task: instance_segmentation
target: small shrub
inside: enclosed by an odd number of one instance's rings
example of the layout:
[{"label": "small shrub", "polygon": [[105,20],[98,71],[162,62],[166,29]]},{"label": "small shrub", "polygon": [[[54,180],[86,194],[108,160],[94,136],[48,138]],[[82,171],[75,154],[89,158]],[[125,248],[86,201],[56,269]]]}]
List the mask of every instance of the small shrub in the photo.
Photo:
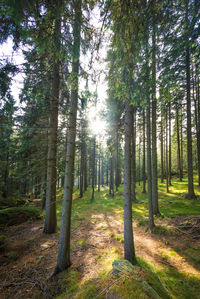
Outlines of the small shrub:
[{"label": "small shrub", "polygon": [[145,226],[146,222],[144,221],[146,220],[140,219],[136,224],[137,227],[144,226]]}]

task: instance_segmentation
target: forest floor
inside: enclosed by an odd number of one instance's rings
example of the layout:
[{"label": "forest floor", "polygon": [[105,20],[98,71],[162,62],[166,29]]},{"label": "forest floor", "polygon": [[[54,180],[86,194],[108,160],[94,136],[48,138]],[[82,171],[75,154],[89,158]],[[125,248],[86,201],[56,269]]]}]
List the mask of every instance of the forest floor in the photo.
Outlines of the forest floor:
[{"label": "forest floor", "polygon": [[[18,225],[8,227],[3,233],[6,237],[6,251],[0,255],[0,298],[54,298],[59,294],[63,293],[62,298],[71,298],[85,281],[99,277],[111,270],[113,260],[123,258],[123,189],[122,185],[114,197],[109,196],[107,188],[102,188],[100,192],[96,191],[95,201],[91,204],[90,197],[91,190],[87,191],[82,199],[78,199],[78,189],[74,194],[74,198],[72,218],[71,266],[70,270],[59,276],[49,279],[56,263],[59,233],[49,235],[43,234],[43,220],[28,221]],[[137,196],[138,202],[133,204],[134,234],[134,239],[137,257],[144,260],[159,277],[167,288],[172,298],[200,298],[200,200],[191,200],[185,198],[187,183],[185,179],[182,183],[174,180],[169,194],[165,193],[165,184],[159,184],[159,197],[160,209],[162,217],[155,219],[156,227],[154,231],[150,232],[147,227],[148,212],[147,207],[147,195],[140,192],[141,187],[137,185]],[[62,191],[58,195],[58,208],[57,213],[59,224],[61,205],[60,201]],[[34,205],[40,205],[40,201],[35,200]],[[199,193],[196,186],[196,193]]]}]

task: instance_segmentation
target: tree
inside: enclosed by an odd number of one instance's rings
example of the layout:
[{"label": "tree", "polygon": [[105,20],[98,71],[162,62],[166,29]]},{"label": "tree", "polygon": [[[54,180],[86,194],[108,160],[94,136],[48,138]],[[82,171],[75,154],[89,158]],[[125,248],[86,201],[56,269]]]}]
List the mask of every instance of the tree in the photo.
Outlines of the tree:
[{"label": "tree", "polygon": [[133,109],[130,104],[130,99],[125,100],[125,113],[124,124],[125,138],[125,142],[124,169],[124,257],[132,263],[135,263],[135,255],[133,235],[132,222],[132,211],[131,188],[131,167],[130,163],[131,159],[131,147],[132,125],[132,117]]},{"label": "tree", "polygon": [[62,209],[61,224],[61,228],[59,240],[57,264],[54,273],[57,273],[67,268],[71,265],[70,256],[70,241],[71,219],[72,197],[73,190],[74,170],[75,141],[76,133],[76,119],[77,115],[78,93],[78,80],[79,68],[80,48],[82,16],[82,1],[76,0],[74,2],[74,12],[73,35],[73,51],[72,72],[73,78],[71,90],[71,97],[69,119],[69,125],[67,133],[67,138],[66,163],[65,174],[64,191]]}]

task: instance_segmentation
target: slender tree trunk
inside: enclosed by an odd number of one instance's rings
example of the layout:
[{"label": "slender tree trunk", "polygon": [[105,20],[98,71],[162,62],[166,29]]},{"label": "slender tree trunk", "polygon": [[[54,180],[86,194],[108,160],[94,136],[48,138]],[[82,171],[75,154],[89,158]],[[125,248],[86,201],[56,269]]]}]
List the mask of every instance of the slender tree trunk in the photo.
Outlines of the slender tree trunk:
[{"label": "slender tree trunk", "polygon": [[95,170],[96,166],[95,168],[96,164],[96,136],[94,136],[93,151],[93,156],[92,171],[92,196],[91,200],[94,201],[94,196],[95,180],[95,172],[96,172]]},{"label": "slender tree trunk", "polygon": [[132,125],[132,108],[130,105],[130,101],[129,99],[125,101],[125,122],[124,126],[125,132],[125,144],[124,167],[124,258],[132,263],[136,263],[134,244],[133,236],[132,219],[132,211],[131,188],[131,147]]},{"label": "slender tree trunk", "polygon": [[181,160],[182,174],[181,180],[182,182],[183,174],[183,128],[182,113],[182,104],[181,107],[181,113],[180,117],[181,115],[180,126],[180,135],[181,139],[180,143],[181,149]]},{"label": "slender tree trunk", "polygon": [[[199,82],[193,79],[193,96],[195,111],[195,118],[196,134],[197,152],[197,163],[198,181],[198,186],[200,186],[200,111],[199,88]],[[196,91],[196,98],[195,95],[195,89]]]},{"label": "slender tree trunk", "polygon": [[143,108],[143,166],[142,170],[143,176],[143,193],[146,193],[146,164],[145,166],[146,160],[145,162],[146,158],[145,153],[146,153],[145,146],[145,111]]},{"label": "slender tree trunk", "polygon": [[113,196],[114,196],[114,167],[113,163],[114,165],[113,153],[110,158],[110,183],[109,194]]},{"label": "slender tree trunk", "polygon": [[101,178],[101,153],[100,142],[99,144],[99,159],[98,163],[99,161],[98,166],[98,192],[100,192]]},{"label": "slender tree trunk", "polygon": [[106,184],[108,187],[109,183],[109,164],[108,166],[109,163],[107,158],[106,169]]},{"label": "slender tree trunk", "polygon": [[160,136],[161,141],[160,139],[161,145],[161,183],[165,182],[164,181],[164,157],[163,152],[164,154],[163,138],[163,117],[162,104],[161,106],[161,120],[160,124],[161,128],[161,138]]},{"label": "slender tree trunk", "polygon": [[118,132],[118,126],[116,129],[116,135],[115,133],[116,144],[115,159],[115,180],[116,192],[118,191],[119,183],[119,147]]},{"label": "slender tree trunk", "polygon": [[58,51],[60,47],[61,20],[60,13],[60,7],[56,11],[55,16],[54,39],[55,51],[53,59],[53,76],[52,91],[52,95],[50,99],[50,109],[49,122],[48,145],[47,172],[46,200],[46,208],[44,228],[44,232],[48,234],[55,233],[57,228],[56,209],[56,170],[57,148],[57,138],[58,116],[59,94],[60,76],[59,72],[60,64],[56,51]]},{"label": "slender tree trunk", "polygon": [[84,136],[82,131],[81,135],[82,133],[81,140],[81,156],[80,160],[81,158],[80,165],[80,192],[79,197],[82,198],[83,196],[83,189],[84,177],[83,179],[84,171]]},{"label": "slender tree trunk", "polygon": [[185,0],[186,7],[185,16],[186,31],[187,39],[186,53],[185,60],[186,74],[186,78],[187,106],[187,156],[188,176],[188,198],[195,198],[194,188],[193,183],[193,170],[192,143],[191,122],[191,104],[190,83],[190,56],[189,41],[188,32],[189,28],[188,22],[189,24],[188,17],[188,0]]},{"label": "slender tree trunk", "polygon": [[10,135],[8,138],[8,143],[6,156],[6,160],[5,160],[6,162],[4,174],[4,184],[3,197],[6,198],[7,198],[8,194],[8,188],[9,190],[8,185],[9,169],[9,156],[10,140]]},{"label": "slender tree trunk", "polygon": [[152,104],[152,194],[153,210],[153,214],[157,215],[158,213],[159,215],[158,198],[158,192],[157,171],[157,128],[156,130],[157,122],[157,114],[156,110],[157,110],[156,89],[156,34],[155,15],[153,18],[152,44],[152,91],[153,95]]},{"label": "slender tree trunk", "polygon": [[140,164],[141,149],[141,135],[139,138],[139,162],[138,169],[138,173],[139,187],[140,185],[140,166],[141,162]]},{"label": "slender tree trunk", "polygon": [[166,105],[166,116],[165,114],[166,120],[166,192],[169,193],[169,179],[168,164],[168,108]]},{"label": "slender tree trunk", "polygon": [[84,141],[84,191],[86,191],[88,186],[88,180],[87,175],[88,177],[87,169],[88,165],[87,164],[87,148],[85,140]]},{"label": "slender tree trunk", "polygon": [[62,271],[67,268],[71,265],[70,256],[70,241],[71,219],[72,196],[73,192],[74,170],[75,142],[76,132],[77,104],[78,106],[78,80],[79,68],[80,46],[80,34],[81,30],[82,14],[81,10],[82,0],[74,0],[75,17],[73,29],[73,37],[74,41],[73,46],[73,51],[72,72],[74,80],[71,91],[71,98],[69,118],[69,127],[67,141],[68,139],[67,146],[66,160],[65,177],[64,190],[62,210],[61,223],[61,227],[59,240],[57,265],[55,271],[55,273]]},{"label": "slender tree trunk", "polygon": [[103,188],[104,186],[104,155],[102,150],[102,152],[101,167],[101,184]]},{"label": "slender tree trunk", "polygon": [[177,156],[178,166],[179,178],[181,182],[182,180],[182,169],[181,158],[180,143],[180,137],[179,122],[179,118],[178,107],[176,104],[176,120],[177,136]]},{"label": "slender tree trunk", "polygon": [[200,86],[199,88],[200,84],[199,79],[198,77],[197,86],[197,146],[198,162],[198,184],[200,188],[200,91],[199,93]]},{"label": "slender tree trunk", "polygon": [[169,186],[172,186],[171,179],[171,166],[172,162],[171,155],[171,104],[169,101]]},{"label": "slender tree trunk", "polygon": [[147,131],[147,172],[148,190],[148,201],[149,219],[149,228],[151,229],[155,226],[154,223],[153,212],[152,193],[152,176],[151,151],[151,132],[150,113],[150,99],[149,102],[148,106],[146,110],[146,119],[147,123],[146,127]]},{"label": "slender tree trunk", "polygon": [[132,132],[132,176],[131,174],[132,180],[132,201],[134,202],[138,201],[136,199],[136,136],[135,132],[136,114],[136,109],[134,106],[133,112],[132,123],[133,121]]}]

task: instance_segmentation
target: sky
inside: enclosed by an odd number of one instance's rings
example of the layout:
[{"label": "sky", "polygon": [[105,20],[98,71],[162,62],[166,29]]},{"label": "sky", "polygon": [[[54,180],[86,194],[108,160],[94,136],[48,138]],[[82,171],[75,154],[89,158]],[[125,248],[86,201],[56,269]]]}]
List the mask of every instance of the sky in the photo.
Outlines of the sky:
[{"label": "sky", "polygon": [[[102,110],[105,111],[106,107],[105,100],[107,96],[106,92],[107,86],[105,79],[105,75],[107,67],[105,60],[108,46],[108,42],[106,41],[104,36],[103,41],[98,54],[96,53],[99,59],[94,59],[93,65],[91,70],[88,69],[89,61],[92,55],[89,53],[85,56],[82,55],[80,59],[81,64],[85,71],[91,72],[95,72],[97,69],[100,73],[99,78],[97,84],[94,84],[92,80],[89,79],[88,84],[90,92],[95,92],[97,89],[98,98],[96,108],[91,101],[88,106],[88,110],[87,114],[89,119],[89,125],[91,130],[91,134],[101,135],[105,135],[106,122],[102,119],[100,115]],[[9,38],[6,43],[0,46],[0,59],[7,59],[15,65],[19,66],[25,62],[23,55],[22,50],[13,51],[13,44],[11,39]],[[19,109],[23,105],[20,104],[19,97],[21,90],[23,87],[23,82],[24,78],[22,73],[18,73],[13,79],[11,88],[11,92]],[[102,24],[102,22],[98,8],[95,8],[91,14],[91,20],[90,22],[95,28],[100,29]],[[85,86],[85,80],[80,79],[80,87],[79,92],[81,93]],[[22,114],[22,109],[17,112]]]}]

